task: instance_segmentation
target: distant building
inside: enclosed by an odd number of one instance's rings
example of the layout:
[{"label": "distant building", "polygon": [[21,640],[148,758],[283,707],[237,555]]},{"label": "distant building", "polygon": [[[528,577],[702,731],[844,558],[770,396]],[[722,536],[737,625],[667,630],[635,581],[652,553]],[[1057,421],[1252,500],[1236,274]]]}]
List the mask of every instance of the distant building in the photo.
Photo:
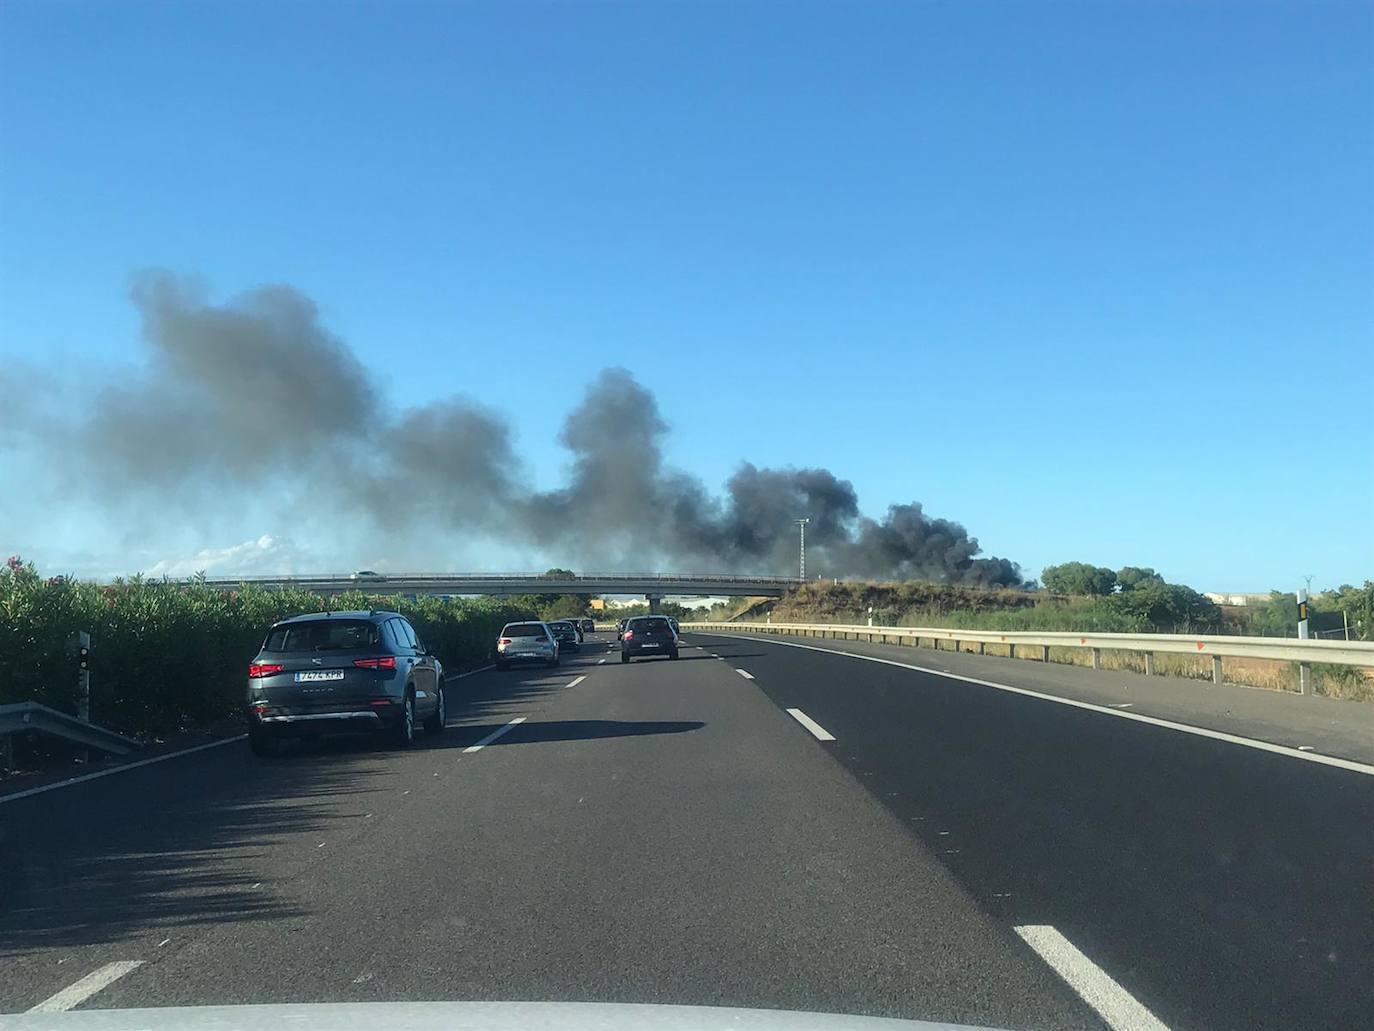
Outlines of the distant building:
[{"label": "distant building", "polygon": [[1203,592],[1204,597],[1219,605],[1242,606],[1252,605],[1266,601],[1270,598],[1270,592],[1241,592],[1237,593],[1221,592]]}]

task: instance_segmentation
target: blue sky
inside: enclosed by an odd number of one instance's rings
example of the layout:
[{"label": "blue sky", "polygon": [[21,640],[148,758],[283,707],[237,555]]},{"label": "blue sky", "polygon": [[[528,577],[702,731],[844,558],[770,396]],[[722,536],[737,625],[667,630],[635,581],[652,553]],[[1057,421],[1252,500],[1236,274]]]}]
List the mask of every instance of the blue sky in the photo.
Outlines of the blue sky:
[{"label": "blue sky", "polygon": [[[625,366],[654,393],[671,429],[668,458],[716,489],[738,464],[822,466],[853,482],[866,512],[917,499],[1036,575],[1045,563],[1145,564],[1204,590],[1331,585],[1374,577],[1374,457],[1367,432],[1374,389],[1374,6],[1355,3],[412,4],[10,2],[0,8],[0,357],[86,388],[147,361],[129,280],[150,266],[200,278],[218,299],[273,282],[303,290],[399,406],[464,392],[504,413],[538,482],[556,486],[568,461],[555,442],[562,418],[602,367]],[[252,511],[210,540],[168,526],[133,549],[90,504],[77,504],[32,445],[0,449],[0,478],[28,485],[0,502],[0,544],[54,568],[127,570],[273,535],[345,569],[361,557],[314,552],[298,528]],[[464,560],[502,569],[515,557],[497,548]]]}]

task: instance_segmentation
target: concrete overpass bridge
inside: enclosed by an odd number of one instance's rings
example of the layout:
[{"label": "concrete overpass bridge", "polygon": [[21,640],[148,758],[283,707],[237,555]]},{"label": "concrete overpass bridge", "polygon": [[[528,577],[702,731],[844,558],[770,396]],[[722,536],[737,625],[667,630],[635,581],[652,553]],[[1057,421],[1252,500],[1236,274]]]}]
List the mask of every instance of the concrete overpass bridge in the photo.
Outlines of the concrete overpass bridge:
[{"label": "concrete overpass bridge", "polygon": [[601,595],[643,594],[654,612],[664,596],[739,596],[780,597],[803,582],[797,577],[741,576],[726,574],[609,574],[587,573],[567,577],[525,573],[505,574],[479,573],[362,573],[208,578],[206,583],[226,590],[248,583],[270,588],[296,588],[327,595],[356,590],[386,594],[475,595],[573,594]]}]

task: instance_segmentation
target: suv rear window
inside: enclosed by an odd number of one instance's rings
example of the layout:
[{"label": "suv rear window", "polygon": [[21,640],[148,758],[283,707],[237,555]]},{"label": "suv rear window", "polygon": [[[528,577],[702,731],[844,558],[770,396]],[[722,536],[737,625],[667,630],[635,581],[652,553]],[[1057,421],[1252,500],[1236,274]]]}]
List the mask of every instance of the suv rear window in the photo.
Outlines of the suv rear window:
[{"label": "suv rear window", "polygon": [[638,632],[656,632],[670,629],[666,617],[638,617],[630,620],[627,627]]},{"label": "suv rear window", "polygon": [[536,623],[507,624],[500,636],[512,638],[535,638],[546,639],[547,635],[543,625]]},{"label": "suv rear window", "polygon": [[270,631],[263,650],[269,652],[296,652],[364,650],[374,648],[381,642],[378,625],[366,620],[314,620],[305,622],[278,625]]}]

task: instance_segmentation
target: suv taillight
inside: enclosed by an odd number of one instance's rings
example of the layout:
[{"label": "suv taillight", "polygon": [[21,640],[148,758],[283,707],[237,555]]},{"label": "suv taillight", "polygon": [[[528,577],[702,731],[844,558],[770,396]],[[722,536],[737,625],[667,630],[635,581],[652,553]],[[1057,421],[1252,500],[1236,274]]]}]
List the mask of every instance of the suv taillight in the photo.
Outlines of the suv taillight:
[{"label": "suv taillight", "polygon": [[354,659],[354,666],[367,669],[380,669],[395,670],[396,666],[396,660],[395,656],[383,656],[385,657]]},{"label": "suv taillight", "polygon": [[263,663],[250,663],[248,678],[259,678],[276,674],[282,671],[283,667],[281,664]]},{"label": "suv taillight", "polygon": [[498,644],[502,646],[507,646],[512,643],[512,639],[502,637],[504,638],[499,639]]}]

